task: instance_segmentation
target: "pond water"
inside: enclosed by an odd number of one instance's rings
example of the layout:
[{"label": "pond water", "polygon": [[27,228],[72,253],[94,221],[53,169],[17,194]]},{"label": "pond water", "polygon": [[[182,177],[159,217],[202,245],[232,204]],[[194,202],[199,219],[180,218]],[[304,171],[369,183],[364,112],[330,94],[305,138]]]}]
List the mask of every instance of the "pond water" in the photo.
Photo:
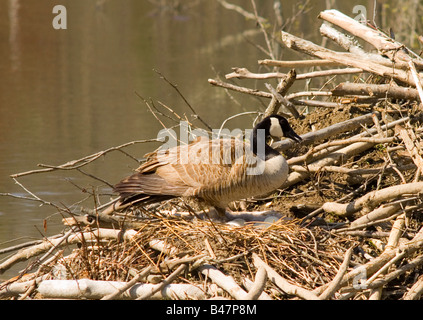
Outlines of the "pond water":
[{"label": "pond water", "polygon": [[[190,117],[192,112],[174,89],[160,77],[156,70],[176,85],[196,111],[213,128],[218,128],[225,119],[240,112],[264,110],[264,102],[233,93],[234,100],[222,89],[211,86],[206,79],[221,77],[230,72],[232,67],[247,67],[254,72],[261,70],[256,61],[267,57],[254,43],[265,47],[262,35],[255,22],[233,11],[225,9],[218,1],[204,0],[169,1],[109,0],[45,0],[39,1],[5,0],[0,2],[0,71],[0,193],[9,193],[18,197],[31,197],[26,191],[10,177],[11,174],[39,169],[38,163],[56,166],[134,140],[155,138],[162,127],[139,96],[164,103],[180,115]],[[0,196],[0,249],[21,242],[59,232],[63,228],[60,216],[53,207],[8,196]],[[86,193],[104,184],[74,170],[29,175],[16,180],[39,198],[73,209]],[[337,4],[333,1],[312,1],[307,10],[289,25],[290,32],[311,39],[319,37],[317,14],[329,5],[353,16],[352,7],[360,3],[367,5],[367,1]],[[138,164],[120,151],[108,154],[82,170],[113,184],[131,172]],[[51,11],[58,2],[66,8],[67,29],[56,30],[51,23],[56,15]],[[286,22],[297,12],[304,1],[283,1],[282,16]],[[125,150],[137,158],[158,147],[157,143],[135,144]],[[275,19],[273,1],[257,1],[257,10],[261,16]],[[227,123],[231,127],[250,128],[252,116],[244,116]],[[251,1],[230,1],[243,6],[252,13]],[[251,81],[245,81],[240,84],[253,87],[257,84]],[[97,190],[110,193],[110,188],[106,186]],[[48,219],[44,230],[43,219]],[[163,119],[167,125],[173,124]]]}]

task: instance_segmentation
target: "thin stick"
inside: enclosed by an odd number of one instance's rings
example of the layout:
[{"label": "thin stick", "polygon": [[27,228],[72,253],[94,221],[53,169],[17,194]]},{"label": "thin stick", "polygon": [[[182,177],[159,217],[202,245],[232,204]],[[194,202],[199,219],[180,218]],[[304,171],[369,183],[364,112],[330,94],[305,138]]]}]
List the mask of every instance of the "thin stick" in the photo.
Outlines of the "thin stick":
[{"label": "thin stick", "polygon": [[245,297],[245,300],[256,300],[260,296],[264,289],[266,283],[267,277],[267,272],[265,268],[263,267],[259,267],[256,274],[254,283],[253,284],[248,293]]},{"label": "thin stick", "polygon": [[410,68],[411,73],[413,77],[414,82],[419,94],[421,103],[423,103],[423,91],[419,76],[418,75],[417,71],[413,62],[414,61],[409,61],[408,64]]},{"label": "thin stick", "polygon": [[64,164],[57,166],[38,164],[42,167],[48,167],[45,169],[33,170],[25,172],[14,174],[10,177],[15,178],[36,173],[49,172],[57,170],[72,170],[86,165],[94,161],[104,155],[110,152],[118,150],[125,147],[140,143],[155,142],[161,142],[156,139],[148,139],[144,140],[137,140],[133,141],[114,147],[109,148],[103,151],[98,152],[94,154],[75,160],[68,161]]},{"label": "thin stick", "polygon": [[157,74],[173,88],[175,89],[175,90],[194,114],[196,118],[202,122],[211,132],[212,130],[212,129],[198,114],[180,91],[178,87],[167,79],[163,74],[156,70],[154,70]]},{"label": "thin stick", "polygon": [[268,35],[264,26],[262,20],[260,20],[258,14],[255,2],[255,0],[251,0],[251,3],[253,7],[254,13],[256,20],[259,25],[262,32],[264,36],[268,51],[269,56],[273,59],[275,59],[272,46],[269,39]]},{"label": "thin stick", "polygon": [[309,60],[301,60],[287,61],[275,60],[266,59],[262,60],[258,60],[258,64],[263,65],[280,67],[295,68],[303,67],[324,66],[339,66],[342,64],[328,60],[321,59]]},{"label": "thin stick", "polygon": [[247,11],[241,7],[227,2],[228,1],[221,0],[217,0],[223,7],[229,10],[233,10],[237,12],[246,18],[252,20],[257,20],[261,22],[265,22],[268,20],[262,17],[259,17],[255,14],[253,14]]},{"label": "thin stick", "polygon": [[291,284],[283,278],[273,269],[261,259],[259,257],[257,254],[253,253],[253,259],[254,265],[258,268],[263,267],[266,269],[269,279],[273,282],[288,295],[292,295],[297,296],[306,300],[320,300],[320,298],[312,292],[308,290],[293,284]]},{"label": "thin stick", "polygon": [[404,295],[403,300],[416,300],[420,299],[420,298],[423,293],[423,275],[421,275],[418,279],[406,294]]},{"label": "thin stick", "polygon": [[266,84],[267,89],[271,92],[274,97],[279,103],[284,105],[291,113],[295,118],[300,118],[300,115],[296,109],[294,104],[293,104],[276,91],[270,84],[266,83],[265,86]]},{"label": "thin stick", "polygon": [[198,267],[201,273],[208,277],[220,287],[224,290],[228,292],[231,296],[238,300],[244,300],[247,295],[247,293],[237,284],[233,278],[224,274],[214,266],[207,264]]},{"label": "thin stick", "polygon": [[330,298],[339,288],[343,277],[348,268],[353,249],[352,247],[347,250],[345,254],[344,259],[339,269],[337,274],[329,285],[325,290],[319,297],[320,299],[325,300]]},{"label": "thin stick", "polygon": [[267,98],[271,98],[274,96],[270,93],[261,91],[247,88],[231,84],[223,82],[219,80],[212,79],[208,79],[208,82],[213,85],[225,88],[231,90],[256,96],[261,97]]}]

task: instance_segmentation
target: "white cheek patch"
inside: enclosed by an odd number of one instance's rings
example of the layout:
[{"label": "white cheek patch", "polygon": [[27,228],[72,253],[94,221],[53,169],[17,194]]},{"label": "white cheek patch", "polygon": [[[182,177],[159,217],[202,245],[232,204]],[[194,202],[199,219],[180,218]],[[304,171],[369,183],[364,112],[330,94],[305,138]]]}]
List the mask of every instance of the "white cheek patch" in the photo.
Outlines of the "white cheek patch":
[{"label": "white cheek patch", "polygon": [[279,122],[278,119],[274,118],[270,118],[271,121],[271,125],[269,131],[271,136],[278,137],[284,137],[283,132]]}]

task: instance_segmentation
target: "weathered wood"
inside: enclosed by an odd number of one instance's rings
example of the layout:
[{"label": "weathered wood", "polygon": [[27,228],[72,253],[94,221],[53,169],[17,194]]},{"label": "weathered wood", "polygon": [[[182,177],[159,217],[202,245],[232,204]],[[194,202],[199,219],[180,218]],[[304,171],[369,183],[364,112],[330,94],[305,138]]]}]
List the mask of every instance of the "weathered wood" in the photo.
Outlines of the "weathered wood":
[{"label": "weathered wood", "polygon": [[[300,115],[295,106],[292,102],[288,100],[284,97],[278,92],[269,84],[266,84],[266,86],[273,96],[272,101],[276,101],[275,102],[270,104],[268,108],[266,109],[265,114],[266,115],[276,114],[279,109],[281,105],[284,105],[295,118],[300,118]],[[282,86],[278,86],[279,90],[277,91],[284,91],[284,87]],[[291,79],[292,83],[295,79],[295,75],[292,81]]]},{"label": "weathered wood", "polygon": [[403,51],[404,45],[387,36],[380,31],[371,28],[348,16],[336,10],[332,9],[330,10],[326,10],[320,13],[318,17],[342,28],[352,34],[364,40],[375,47],[381,55],[387,55],[392,61],[407,62],[411,60],[410,56]]},{"label": "weathered wood", "polygon": [[[86,279],[78,280],[45,280],[40,283],[37,290],[44,298],[69,299],[100,299],[105,296],[115,293],[117,289],[126,286],[126,282],[112,281],[98,281]],[[204,291],[196,286],[189,284],[168,284],[159,291],[150,296],[150,299],[205,299]],[[122,299],[135,299],[151,292],[155,289],[157,285],[151,284],[136,284],[129,290],[124,291],[121,295],[116,297]]]},{"label": "weathered wood", "polygon": [[422,150],[422,146],[419,142],[414,131],[405,129],[405,128],[399,125],[398,124],[395,128],[396,133],[398,133],[403,141],[410,156],[417,167],[417,169],[418,167],[422,173],[423,171],[423,159],[421,155]]},{"label": "weathered wood", "polygon": [[[226,79],[236,78],[241,79],[255,79],[259,80],[275,78],[280,78],[285,79],[288,75],[284,73],[277,72],[261,73],[254,73],[245,68],[233,68],[234,71],[232,73],[225,75]],[[340,69],[321,70],[296,75],[296,80],[304,80],[317,77],[325,77],[337,75],[354,74],[361,73],[365,72],[360,68],[338,68]],[[288,61],[279,61],[282,62],[290,62]]]},{"label": "weathered wood", "polygon": [[269,91],[273,94],[271,101],[265,111],[263,117],[266,117],[270,115],[277,114],[282,104],[286,106],[293,115],[298,118],[299,116],[298,112],[295,108],[295,106],[291,106],[289,100],[285,99],[284,96],[295,81],[296,75],[295,69],[292,69],[286,76],[284,79],[281,79],[276,89],[276,92],[272,92],[272,88],[268,86]]},{"label": "weathered wood", "polygon": [[332,281],[325,290],[319,297],[320,299],[325,300],[331,298],[336,291],[337,291],[340,286],[342,279],[348,268],[352,253],[353,249],[354,248],[349,248],[346,252],[344,258],[344,259],[339,269],[337,274]]},{"label": "weathered wood", "polygon": [[209,79],[208,78],[208,82],[213,85],[216,86],[231,90],[256,96],[261,97],[267,98],[271,98],[274,96],[270,93],[261,91],[238,86],[220,81],[221,80]]},{"label": "weathered wood", "polygon": [[17,263],[41,254],[53,248],[58,248],[63,246],[92,240],[96,241],[99,239],[110,239],[121,240],[119,239],[131,240],[136,233],[134,230],[127,230],[125,231],[101,228],[88,232],[68,234],[61,238],[49,239],[40,244],[21,250],[0,264],[0,273],[2,273]]},{"label": "weathered wood", "polygon": [[310,41],[294,36],[286,32],[282,31],[282,40],[285,45],[290,48],[319,58],[336,62],[346,66],[360,68],[369,72],[385,77],[391,77],[404,83],[414,86],[414,81],[409,73],[403,70],[390,68],[375,62],[366,60],[361,58],[356,55],[350,53],[336,52],[315,44]]},{"label": "weathered wood", "polygon": [[320,32],[322,35],[327,37],[335,42],[340,46],[346,50],[362,58],[367,60],[371,60],[379,63],[385,66],[393,68],[400,68],[404,70],[408,69],[408,65],[406,62],[398,61],[394,63],[390,60],[384,57],[379,54],[364,51],[359,45],[356,40],[348,36],[334,28],[325,23],[324,22],[320,28]]},{"label": "weathered wood", "polygon": [[[368,114],[350,119],[313,132],[309,132],[300,136],[303,139],[302,144],[305,145],[311,144],[317,141],[323,140],[341,133],[353,130],[361,126],[368,125],[372,123],[372,113],[368,113]],[[283,139],[285,140],[274,142],[271,146],[281,152],[288,149],[296,143],[288,139]]]},{"label": "weathered wood", "polygon": [[236,78],[241,79],[247,78],[248,79],[260,79],[260,80],[272,78],[286,78],[288,74],[278,72],[274,72],[261,74],[255,73],[250,72],[247,68],[241,68],[236,67],[232,68],[233,72],[225,75],[225,78],[228,79]]},{"label": "weathered wood", "polygon": [[380,98],[384,98],[403,99],[413,101],[419,100],[419,95],[416,89],[398,86],[387,84],[374,84],[352,83],[339,83],[335,88],[331,90],[333,96],[341,96],[341,97],[353,95],[357,95],[370,96]]},{"label": "weathered wood", "polygon": [[206,264],[198,268],[201,273],[209,278],[214,282],[220,287],[226,291],[234,298],[238,300],[242,300],[246,299],[247,293],[237,284],[233,278],[224,274],[214,266]]},{"label": "weathered wood", "polygon": [[320,298],[312,292],[308,290],[298,286],[290,283],[279,275],[279,274],[261,259],[257,254],[253,253],[253,261],[256,268],[264,267],[270,280],[276,284],[279,288],[289,295],[294,295],[306,300],[320,300]]},{"label": "weathered wood", "polygon": [[[360,280],[366,280],[372,275],[380,269],[387,263],[392,259],[394,259],[399,252],[403,252],[403,256],[409,256],[418,250],[420,250],[423,244],[423,228],[421,228],[414,238],[404,243],[399,245],[397,249],[391,250],[385,250],[382,254],[357,268],[354,269],[346,274],[343,278],[340,284],[341,288],[351,282],[356,283],[352,286],[354,286],[358,289],[367,289],[368,285],[365,283],[360,283]],[[320,294],[330,285],[326,284],[314,290],[313,293]]]},{"label": "weathered wood", "polygon": [[245,296],[245,300],[257,300],[263,291],[266,283],[267,277],[267,272],[265,268],[264,267],[260,267],[257,271],[255,278],[255,280],[247,295]]},{"label": "weathered wood", "polygon": [[373,208],[385,201],[391,200],[404,195],[405,194],[415,194],[420,193],[423,189],[423,182],[417,182],[413,183],[409,183],[400,185],[396,185],[382,189],[370,192],[359,198],[349,203],[345,204],[336,203],[332,202],[326,202],[322,207],[325,212],[328,212],[343,216],[347,216],[352,214],[360,210],[365,207],[369,208]]},{"label": "weathered wood", "polygon": [[312,60],[304,60],[286,61],[266,59],[262,60],[258,60],[258,64],[262,65],[291,68],[309,67],[318,66],[340,66],[341,64],[334,62],[330,60],[316,60],[318,59]]}]

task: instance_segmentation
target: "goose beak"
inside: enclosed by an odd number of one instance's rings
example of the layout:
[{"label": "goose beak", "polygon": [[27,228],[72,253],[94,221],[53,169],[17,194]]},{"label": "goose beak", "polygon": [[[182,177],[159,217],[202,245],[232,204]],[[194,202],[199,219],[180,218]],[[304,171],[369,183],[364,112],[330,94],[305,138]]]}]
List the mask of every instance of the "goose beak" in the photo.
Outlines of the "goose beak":
[{"label": "goose beak", "polygon": [[285,133],[285,137],[289,138],[298,143],[300,143],[302,140],[302,138],[291,129],[290,131],[289,129],[289,131]]}]

